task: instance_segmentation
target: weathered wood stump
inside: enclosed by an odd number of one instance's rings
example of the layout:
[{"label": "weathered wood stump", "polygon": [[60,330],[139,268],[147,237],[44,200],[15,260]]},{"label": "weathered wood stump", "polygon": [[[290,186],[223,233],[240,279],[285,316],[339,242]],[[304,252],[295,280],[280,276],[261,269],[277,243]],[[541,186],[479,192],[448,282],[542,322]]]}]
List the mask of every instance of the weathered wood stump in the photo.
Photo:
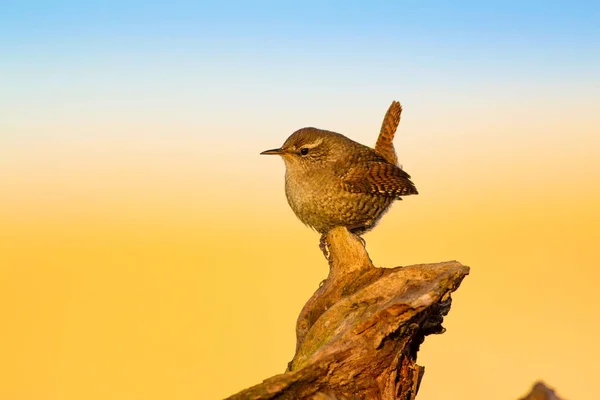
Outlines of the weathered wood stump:
[{"label": "weathered wood stump", "polygon": [[229,398],[238,399],[415,399],[425,369],[416,363],[417,352],[426,335],[444,332],[441,322],[450,309],[452,292],[456,290],[465,276],[469,273],[469,268],[455,261],[391,268],[376,268],[372,263],[361,239],[342,228],[335,228],[327,234],[327,242],[330,253],[330,274],[308,301],[298,317],[296,352],[285,373],[268,379]]}]

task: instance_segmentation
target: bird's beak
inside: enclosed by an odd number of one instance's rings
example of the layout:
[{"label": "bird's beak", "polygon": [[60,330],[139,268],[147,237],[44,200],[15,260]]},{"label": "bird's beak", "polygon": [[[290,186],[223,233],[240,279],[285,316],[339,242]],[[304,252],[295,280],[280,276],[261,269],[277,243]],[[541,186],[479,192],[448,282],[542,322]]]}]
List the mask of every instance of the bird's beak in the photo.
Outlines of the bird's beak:
[{"label": "bird's beak", "polygon": [[260,155],[281,155],[285,153],[285,151],[281,148],[277,148],[275,149],[267,150],[260,153]]}]

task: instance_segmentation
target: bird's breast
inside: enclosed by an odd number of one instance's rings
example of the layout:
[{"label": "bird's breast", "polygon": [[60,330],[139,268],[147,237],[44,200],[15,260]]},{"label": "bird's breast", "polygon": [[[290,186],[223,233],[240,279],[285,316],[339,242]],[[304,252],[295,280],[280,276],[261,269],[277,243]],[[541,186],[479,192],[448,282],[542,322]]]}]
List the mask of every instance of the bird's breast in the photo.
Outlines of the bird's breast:
[{"label": "bird's breast", "polygon": [[333,192],[340,186],[339,178],[321,171],[305,171],[294,173],[287,171],[286,176],[285,189],[288,202],[291,208],[301,221],[308,225],[318,229],[317,225],[323,218],[324,209],[328,206],[334,206],[335,197]]},{"label": "bird's breast", "polygon": [[364,193],[353,193],[345,190],[340,177],[336,175],[330,170],[306,171],[286,171],[285,191],[288,203],[298,218],[305,224],[323,233],[334,226],[351,226],[366,223],[372,224],[376,222],[385,210],[390,206],[394,198]]}]

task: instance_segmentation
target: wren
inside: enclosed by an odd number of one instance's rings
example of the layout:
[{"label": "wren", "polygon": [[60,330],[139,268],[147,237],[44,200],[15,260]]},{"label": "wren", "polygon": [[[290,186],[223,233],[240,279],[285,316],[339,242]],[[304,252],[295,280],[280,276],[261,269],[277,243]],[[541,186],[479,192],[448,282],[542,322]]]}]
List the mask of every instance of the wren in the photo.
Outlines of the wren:
[{"label": "wren", "polygon": [[396,153],[392,142],[399,123],[402,110],[400,103],[393,101],[384,118],[375,148],[371,148],[356,142],[339,133],[308,127],[297,130],[286,140],[282,147],[262,152],[261,155],[278,155],[282,157],[286,166],[285,181],[285,193],[290,206],[298,218],[304,223],[324,235],[333,227],[343,226],[353,233],[359,235],[372,229],[395,200],[401,200],[401,196],[419,194],[410,177],[398,164]]}]

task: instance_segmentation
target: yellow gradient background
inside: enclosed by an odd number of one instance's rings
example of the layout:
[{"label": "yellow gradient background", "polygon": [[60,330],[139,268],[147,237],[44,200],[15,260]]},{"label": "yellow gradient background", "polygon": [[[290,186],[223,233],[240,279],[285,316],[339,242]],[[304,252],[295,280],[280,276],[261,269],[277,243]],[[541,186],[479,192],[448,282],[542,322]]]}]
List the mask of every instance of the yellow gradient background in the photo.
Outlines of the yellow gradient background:
[{"label": "yellow gradient background", "polygon": [[[73,137],[65,141],[6,139],[1,151],[1,274],[0,289],[2,376],[1,399],[99,399],[220,398],[282,371],[293,354],[295,317],[328,271],[317,246],[318,235],[301,225],[288,208],[283,191],[283,163],[277,159],[257,156],[261,149],[278,146],[293,128],[285,120],[273,119],[264,133],[261,126],[247,126],[242,136],[215,125],[212,136],[163,137],[150,128],[142,135]],[[594,391],[600,355],[597,294],[600,222],[598,117],[587,104],[539,101],[533,105],[514,104],[510,119],[503,109],[482,110],[476,118],[460,103],[437,109],[407,101],[397,140],[401,162],[413,176],[421,194],[396,203],[377,229],[365,236],[375,264],[390,266],[457,259],[473,269],[455,296],[445,335],[427,338],[418,359],[427,369],[420,398],[492,399],[517,398],[535,379],[544,379],[569,398],[589,398]],[[331,112],[326,127],[346,126],[344,133],[366,143],[373,142],[389,99],[377,99],[365,113],[356,112],[351,125],[345,112]],[[76,132],[76,128],[66,125],[61,132]]]},{"label": "yellow gradient background", "polygon": [[[486,36],[459,17],[456,27],[441,26],[428,37],[407,29],[399,13],[389,18],[389,31],[370,30],[378,19],[364,14],[370,25],[337,26],[319,36],[295,25],[242,30],[245,18],[232,21],[213,36],[231,34],[209,52],[194,10],[185,9],[175,25],[131,26],[92,10],[83,33],[54,15],[57,32],[72,34],[9,49],[12,55],[0,69],[8,79],[2,84],[0,134],[0,400],[143,399],[219,399],[283,372],[295,349],[295,318],[329,270],[318,246],[318,235],[297,221],[284,198],[284,162],[258,153],[280,145],[294,130],[308,125],[333,130],[373,146],[384,114],[392,99],[401,101],[405,109],[395,142],[401,164],[412,176],[420,194],[395,203],[376,229],[364,236],[374,264],[385,267],[456,259],[472,269],[453,299],[452,309],[444,323],[446,334],[426,338],[417,360],[427,368],[418,399],[515,399],[524,394],[535,380],[543,379],[567,399],[591,399],[597,396],[600,353],[600,115],[598,63],[587,42],[551,40],[539,33],[548,27],[535,19],[539,32],[524,32],[530,20],[525,17],[515,29],[524,29],[514,41],[485,43]],[[420,47],[419,40],[451,37],[454,28],[471,41],[463,46],[462,38]],[[406,29],[404,40],[372,46],[379,38]],[[31,20],[32,36],[46,37],[45,25]],[[127,9],[122,21],[137,21],[137,9]],[[103,24],[94,32],[96,18],[113,22],[105,33]],[[154,18],[152,1],[143,18]],[[277,42],[283,29],[289,41]],[[560,11],[551,15],[570,23]],[[325,30],[329,18],[316,21]],[[340,16],[332,7],[331,21]]]}]

